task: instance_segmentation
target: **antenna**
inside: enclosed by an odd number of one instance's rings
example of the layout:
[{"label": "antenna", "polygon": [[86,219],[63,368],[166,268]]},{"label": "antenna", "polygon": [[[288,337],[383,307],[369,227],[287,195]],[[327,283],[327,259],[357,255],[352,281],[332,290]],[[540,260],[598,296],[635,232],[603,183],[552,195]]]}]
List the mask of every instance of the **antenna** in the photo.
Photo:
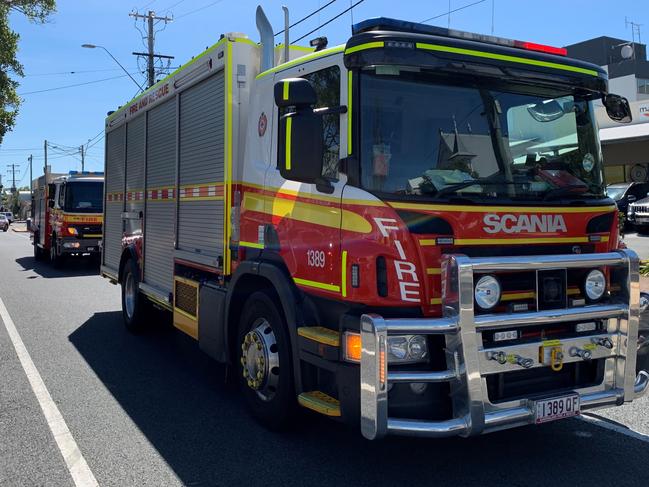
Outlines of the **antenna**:
[{"label": "antenna", "polygon": [[640,27],[643,25],[637,23],[630,20],[625,16],[625,28],[627,28],[631,25],[632,35],[632,40],[635,44],[636,41],[635,38],[637,32],[638,41],[636,42],[640,43],[641,43],[641,32]]}]

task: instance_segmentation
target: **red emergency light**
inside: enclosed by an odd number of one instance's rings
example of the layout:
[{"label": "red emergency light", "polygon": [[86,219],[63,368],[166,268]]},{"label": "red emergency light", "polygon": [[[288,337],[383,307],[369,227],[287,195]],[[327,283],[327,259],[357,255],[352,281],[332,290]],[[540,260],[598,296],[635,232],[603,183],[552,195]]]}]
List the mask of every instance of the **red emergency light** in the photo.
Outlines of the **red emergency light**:
[{"label": "red emergency light", "polygon": [[563,48],[540,44],[530,42],[520,41],[514,41],[516,47],[524,49],[529,50],[564,56],[567,56],[567,49]]}]

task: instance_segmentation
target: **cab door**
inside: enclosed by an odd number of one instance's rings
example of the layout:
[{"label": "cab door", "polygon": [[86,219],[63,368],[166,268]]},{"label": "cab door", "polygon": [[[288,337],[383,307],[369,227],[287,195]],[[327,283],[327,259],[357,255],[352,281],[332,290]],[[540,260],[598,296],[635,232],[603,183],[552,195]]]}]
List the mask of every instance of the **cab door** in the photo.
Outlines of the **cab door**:
[{"label": "cab door", "polygon": [[[324,156],[323,161],[323,174],[331,183],[331,189],[327,191],[312,184],[289,181],[283,178],[277,168],[277,149],[278,123],[273,124],[273,146],[271,164],[266,172],[265,185],[266,194],[270,196],[265,199],[265,213],[272,215],[272,222],[281,244],[281,254],[296,284],[306,291],[325,295],[333,299],[340,296],[342,287],[340,239],[341,213],[341,200],[345,179],[338,172],[340,159],[343,155],[342,127],[346,122],[345,114],[324,114],[323,123]],[[343,85],[345,69],[340,56],[327,56],[276,74],[275,83],[287,78],[303,77],[310,81],[318,96],[317,107],[337,107],[345,103]],[[277,122],[282,113],[274,106],[274,117]]]}]

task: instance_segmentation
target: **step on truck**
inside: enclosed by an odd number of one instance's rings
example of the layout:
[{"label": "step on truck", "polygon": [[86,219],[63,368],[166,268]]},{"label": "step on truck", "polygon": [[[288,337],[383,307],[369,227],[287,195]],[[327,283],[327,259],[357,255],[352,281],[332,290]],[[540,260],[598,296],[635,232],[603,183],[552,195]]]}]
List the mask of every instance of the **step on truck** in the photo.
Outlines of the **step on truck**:
[{"label": "step on truck", "polygon": [[71,171],[67,174],[46,174],[37,179],[32,196],[32,223],[30,227],[35,260],[46,260],[55,266],[61,266],[68,256],[93,256],[97,258],[101,255],[102,225],[103,219],[103,187],[104,183],[103,172]]},{"label": "step on truck", "polygon": [[573,416],[583,411],[628,403],[646,392],[649,374],[636,370],[641,306],[637,255],[620,244],[615,205],[605,194],[594,106],[603,103],[612,119],[623,122],[631,120],[627,100],[608,93],[605,70],[567,57],[563,49],[382,18],[360,22],[345,45],[327,48],[325,38],[314,39],[312,49],[273,45],[273,29],[258,7],[259,44],[242,34],[224,34],[219,42],[106,118],[106,180],[102,274],[122,288],[123,319],[129,329],[138,330],[150,324],[152,306],[170,311],[175,326],[198,341],[199,349],[234,369],[251,413],[272,429],[290,424],[297,405],[357,426],[369,440],[389,434],[437,437],[468,436]]}]

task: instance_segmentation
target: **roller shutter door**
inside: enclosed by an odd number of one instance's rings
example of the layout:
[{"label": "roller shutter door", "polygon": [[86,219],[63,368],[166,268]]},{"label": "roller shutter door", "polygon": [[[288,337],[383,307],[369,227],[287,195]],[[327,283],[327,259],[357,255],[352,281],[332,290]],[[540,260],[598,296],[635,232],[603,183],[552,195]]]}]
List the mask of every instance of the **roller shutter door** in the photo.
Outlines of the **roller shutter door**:
[{"label": "roller shutter door", "polygon": [[123,198],[125,170],[125,139],[126,129],[124,125],[106,134],[105,192],[106,196],[105,207],[105,215],[103,237],[103,261],[106,266],[118,271],[121,252],[121,242],[123,231],[121,215],[124,203]]},{"label": "roller shutter door", "polygon": [[212,257],[223,256],[224,205],[223,198],[224,164],[224,77],[222,71],[188,89],[180,95],[180,143],[179,184],[178,249]]},{"label": "roller shutter door", "polygon": [[[139,215],[144,209],[144,179],[145,163],[144,159],[145,151],[145,115],[143,114],[128,122],[127,127],[126,170],[126,198],[125,211],[132,215]],[[125,221],[126,232],[128,236],[141,232],[142,218],[134,219],[132,216]]]},{"label": "roller shutter door", "polygon": [[173,270],[173,255],[175,208],[175,197],[176,131],[176,113],[175,98],[149,111],[147,125],[147,156],[146,179],[147,183],[144,250],[144,282],[166,292],[172,292]]}]

